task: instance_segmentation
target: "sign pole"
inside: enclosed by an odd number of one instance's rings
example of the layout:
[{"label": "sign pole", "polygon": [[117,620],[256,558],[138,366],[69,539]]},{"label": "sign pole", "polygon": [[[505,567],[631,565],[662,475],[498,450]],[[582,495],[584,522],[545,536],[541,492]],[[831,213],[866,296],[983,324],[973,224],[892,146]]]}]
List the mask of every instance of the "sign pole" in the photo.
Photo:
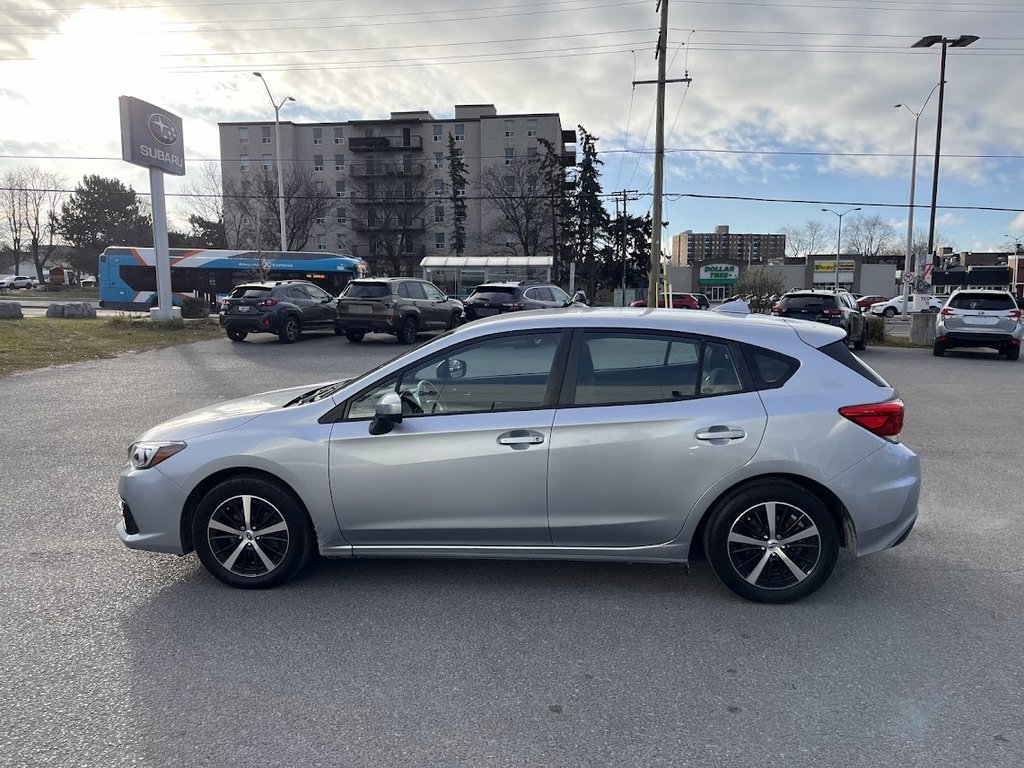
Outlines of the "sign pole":
[{"label": "sign pole", "polygon": [[151,320],[170,320],[175,316],[172,299],[169,248],[166,221],[166,211],[163,172],[156,168],[149,168],[153,221],[153,230],[158,307],[150,310]]}]

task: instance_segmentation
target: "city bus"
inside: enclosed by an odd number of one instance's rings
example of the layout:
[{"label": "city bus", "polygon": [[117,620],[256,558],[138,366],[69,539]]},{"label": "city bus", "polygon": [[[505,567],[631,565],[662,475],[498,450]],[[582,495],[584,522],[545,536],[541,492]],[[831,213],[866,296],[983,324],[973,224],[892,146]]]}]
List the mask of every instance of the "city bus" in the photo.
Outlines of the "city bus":
[{"label": "city bus", "polygon": [[[187,249],[170,249],[171,283],[174,304],[179,306],[184,296],[206,297],[212,308],[239,283],[261,279],[274,280],[297,279],[308,280],[334,295],[338,295],[349,280],[367,275],[368,267],[365,262],[354,257],[325,252],[261,252],[236,250]],[[154,248],[107,247],[99,257],[98,274],[100,307],[130,311],[147,311],[157,305],[157,292]]]}]

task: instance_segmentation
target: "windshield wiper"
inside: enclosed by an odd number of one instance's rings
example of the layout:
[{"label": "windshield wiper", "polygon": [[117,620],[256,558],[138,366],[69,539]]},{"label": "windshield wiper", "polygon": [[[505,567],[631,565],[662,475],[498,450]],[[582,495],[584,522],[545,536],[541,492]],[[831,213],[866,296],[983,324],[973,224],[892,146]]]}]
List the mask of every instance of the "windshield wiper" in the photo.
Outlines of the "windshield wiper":
[{"label": "windshield wiper", "polygon": [[342,388],[349,380],[345,380],[331,384],[326,385],[302,394],[285,404],[283,407],[287,407],[312,403],[330,396]]}]

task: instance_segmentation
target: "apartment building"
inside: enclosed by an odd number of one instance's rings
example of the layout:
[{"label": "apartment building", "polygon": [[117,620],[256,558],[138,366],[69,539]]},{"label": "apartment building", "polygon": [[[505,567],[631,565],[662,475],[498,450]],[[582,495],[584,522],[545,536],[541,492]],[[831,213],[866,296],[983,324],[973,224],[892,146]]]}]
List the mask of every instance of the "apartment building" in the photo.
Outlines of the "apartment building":
[{"label": "apartment building", "polygon": [[784,234],[738,234],[730,233],[728,225],[718,225],[713,233],[695,233],[689,230],[673,236],[671,240],[671,266],[687,266],[703,262],[725,259],[733,259],[752,264],[768,264],[771,260],[781,264],[785,256],[786,243]]},{"label": "apartment building", "polygon": [[[465,166],[465,257],[524,256],[512,233],[502,234],[503,215],[482,190],[482,178],[524,162],[541,160],[545,151],[539,139],[550,141],[565,165],[574,162],[575,131],[563,131],[558,113],[500,114],[493,104],[454,106],[454,117],[439,119],[427,111],[392,112],[386,119],[322,123],[280,123],[281,163],[286,176],[311,177],[315,194],[333,198],[326,213],[315,217],[305,249],[344,252],[366,259],[376,274],[415,273],[425,256],[452,256],[455,221],[449,181],[449,135]],[[219,123],[226,219],[239,190],[252,189],[254,182],[276,172],[277,138],[273,121]],[[279,231],[274,211],[264,205],[260,223],[277,237]],[[228,225],[229,237],[252,237],[251,228]],[[402,263],[395,260],[396,248]]]}]

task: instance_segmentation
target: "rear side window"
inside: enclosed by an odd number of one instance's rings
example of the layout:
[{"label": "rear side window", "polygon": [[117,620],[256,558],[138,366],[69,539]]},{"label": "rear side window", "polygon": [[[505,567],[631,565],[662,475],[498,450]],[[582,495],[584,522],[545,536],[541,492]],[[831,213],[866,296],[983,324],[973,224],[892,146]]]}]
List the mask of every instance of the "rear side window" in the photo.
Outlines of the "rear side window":
[{"label": "rear side window", "polygon": [[383,298],[390,294],[388,283],[365,283],[352,281],[348,283],[342,295],[349,298]]},{"label": "rear side window", "polygon": [[973,293],[960,293],[950,299],[949,305],[951,308],[987,311],[1013,310],[1017,308],[1014,299],[1009,295],[1000,295]]},{"label": "rear side window", "polygon": [[229,298],[242,299],[258,299],[267,297],[272,293],[272,288],[239,286],[232,290]]},{"label": "rear side window", "polygon": [[478,299],[494,302],[500,302],[509,301],[515,294],[515,287],[499,287],[483,286],[475,289],[469,298]]},{"label": "rear side window", "polygon": [[837,305],[837,299],[833,296],[823,296],[809,295],[807,296],[784,296],[780,302],[783,307],[799,309],[808,308],[835,308]]},{"label": "rear side window", "polygon": [[880,387],[888,387],[887,382],[861,361],[849,350],[844,341],[840,340],[820,348],[820,351]]},{"label": "rear side window", "polygon": [[774,351],[752,346],[746,346],[744,350],[748,365],[754,377],[756,388],[760,390],[779,388],[783,386],[799,367],[800,363],[796,359]]}]

